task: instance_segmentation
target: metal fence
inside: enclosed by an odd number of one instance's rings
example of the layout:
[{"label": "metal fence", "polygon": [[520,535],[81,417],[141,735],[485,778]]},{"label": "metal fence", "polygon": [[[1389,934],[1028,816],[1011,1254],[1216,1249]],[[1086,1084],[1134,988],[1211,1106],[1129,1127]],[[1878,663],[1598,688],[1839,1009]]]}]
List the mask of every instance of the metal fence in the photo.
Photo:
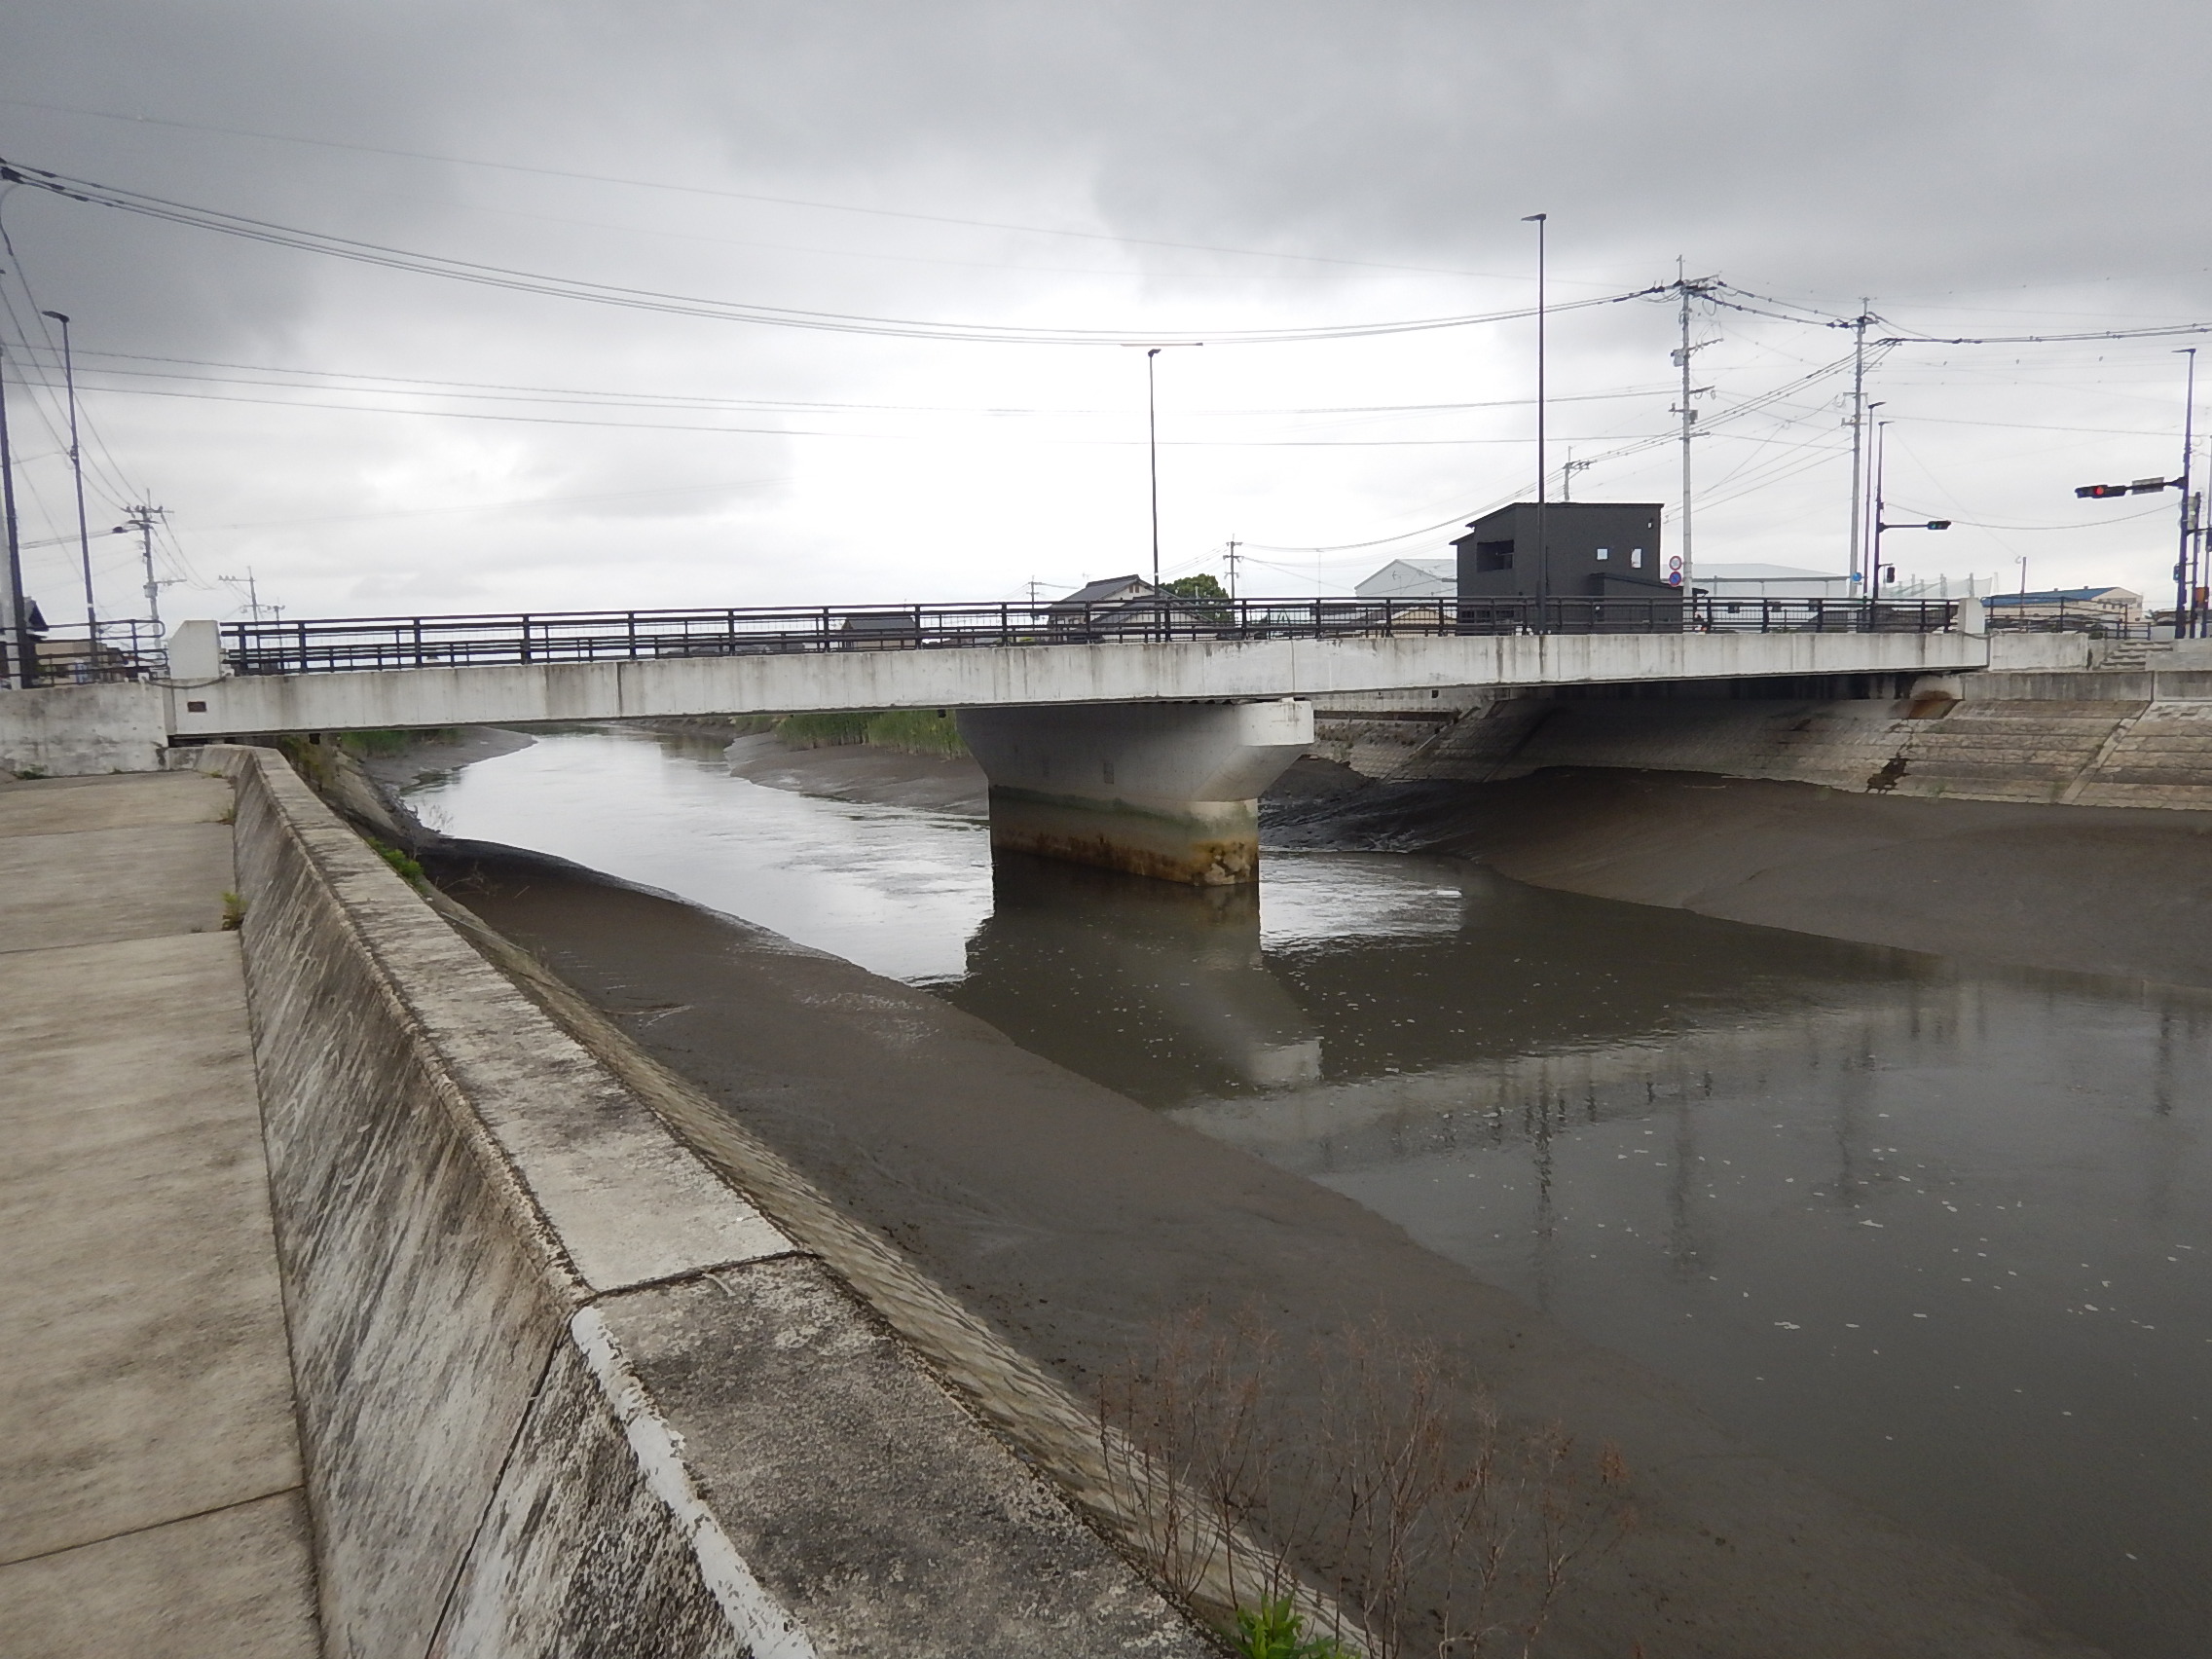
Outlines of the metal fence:
[{"label": "metal fence", "polygon": [[[1991,603],[1986,609],[1987,626],[1990,632],[2075,633],[2115,640],[2153,640],[2154,623],[2147,619],[2126,619],[2108,607],[2059,601],[2018,609]],[[2170,636],[2171,612],[2163,613]]]},{"label": "metal fence", "polygon": [[[34,639],[29,653],[30,682],[46,686],[139,681],[161,678],[166,672],[166,652],[162,627],[146,619],[118,619],[98,623],[95,637],[45,635]],[[18,668],[15,638],[0,630],[0,682],[15,683]]]},{"label": "metal fence", "polygon": [[1722,632],[1928,633],[1953,627],[1957,606],[1948,602],[1876,602],[1811,599],[1729,600],[1686,596],[1648,599],[1290,600],[1144,599],[1104,604],[978,604],[640,610],[234,622],[222,625],[223,649],[234,674],[276,675],[376,669],[573,663],[812,652],[1138,643],[1470,635]]}]

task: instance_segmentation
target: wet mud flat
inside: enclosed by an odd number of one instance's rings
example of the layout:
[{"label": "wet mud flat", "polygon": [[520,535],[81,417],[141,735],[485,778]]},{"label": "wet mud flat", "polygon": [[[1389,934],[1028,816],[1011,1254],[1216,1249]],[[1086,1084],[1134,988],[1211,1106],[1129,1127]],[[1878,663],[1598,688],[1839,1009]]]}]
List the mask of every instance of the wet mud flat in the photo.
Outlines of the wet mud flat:
[{"label": "wet mud flat", "polygon": [[[1283,1402],[1320,1385],[1303,1359],[1376,1324],[1431,1341],[1512,1419],[1562,1424],[1585,1449],[1616,1445],[1632,1472],[1639,1526],[1586,1574],[1559,1611],[1541,1652],[1673,1655],[2055,1654],[2092,1651],[2057,1629],[2020,1591],[1962,1554],[1914,1535],[1722,1434],[1673,1383],[1562,1327],[1349,1198],[1167,1118],[1026,1050],[941,999],[736,921],[556,862],[483,846],[451,845],[428,860],[443,886],[615,1017],[645,1051],[696,1085],[1079,1395],[1156,1349],[1158,1325],[1196,1309],[1218,1325],[1257,1316],[1281,1335]],[[1451,1409],[1478,1415],[1485,1398],[1470,1386]]]},{"label": "wet mud flat", "polygon": [[1795,783],[1605,769],[1559,769],[1502,783],[1376,784],[1329,761],[1301,760],[1262,808],[1265,845],[1422,851],[1464,857],[1528,884],[1843,940],[1982,961],[2212,987],[2212,812],[1886,797]]}]

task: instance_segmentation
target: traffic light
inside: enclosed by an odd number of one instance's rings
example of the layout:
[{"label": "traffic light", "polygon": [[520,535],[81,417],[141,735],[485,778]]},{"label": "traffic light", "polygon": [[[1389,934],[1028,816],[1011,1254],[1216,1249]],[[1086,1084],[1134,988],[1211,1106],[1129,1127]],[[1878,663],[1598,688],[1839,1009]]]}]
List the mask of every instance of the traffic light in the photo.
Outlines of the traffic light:
[{"label": "traffic light", "polygon": [[2130,486],[2124,485],[2094,484],[2076,488],[2075,493],[2078,498],[2099,499],[2124,496],[2129,494]]}]

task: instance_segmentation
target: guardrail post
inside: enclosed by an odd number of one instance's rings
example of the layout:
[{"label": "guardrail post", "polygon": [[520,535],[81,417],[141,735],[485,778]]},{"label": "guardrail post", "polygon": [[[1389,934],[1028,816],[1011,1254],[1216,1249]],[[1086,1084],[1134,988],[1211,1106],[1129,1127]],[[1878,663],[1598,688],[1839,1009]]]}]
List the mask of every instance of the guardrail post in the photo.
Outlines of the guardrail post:
[{"label": "guardrail post", "polygon": [[526,664],[533,661],[531,628],[532,624],[530,615],[525,614],[520,618],[521,624],[519,653],[519,660]]}]

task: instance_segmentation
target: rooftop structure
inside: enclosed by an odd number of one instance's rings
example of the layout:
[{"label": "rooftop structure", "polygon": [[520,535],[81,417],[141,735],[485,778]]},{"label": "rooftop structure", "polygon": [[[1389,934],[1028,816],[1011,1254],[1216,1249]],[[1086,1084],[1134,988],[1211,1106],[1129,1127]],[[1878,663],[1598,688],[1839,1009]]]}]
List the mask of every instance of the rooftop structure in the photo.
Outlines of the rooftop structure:
[{"label": "rooftop structure", "polygon": [[1365,599],[1411,599],[1452,597],[1457,590],[1457,561],[1454,559],[1392,560],[1357,584],[1354,591],[1358,597]]}]

